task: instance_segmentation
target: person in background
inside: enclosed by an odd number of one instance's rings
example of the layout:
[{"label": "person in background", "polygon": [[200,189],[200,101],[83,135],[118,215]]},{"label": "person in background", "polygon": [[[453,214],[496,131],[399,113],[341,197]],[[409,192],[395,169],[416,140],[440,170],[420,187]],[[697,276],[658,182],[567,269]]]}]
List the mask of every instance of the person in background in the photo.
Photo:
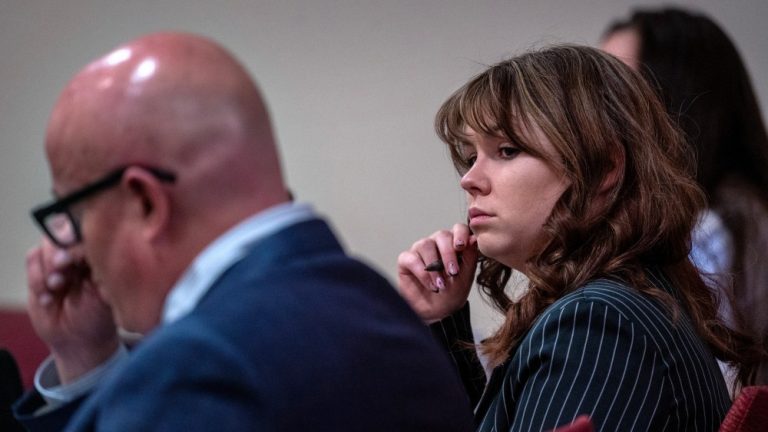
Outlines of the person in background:
[{"label": "person in background", "polygon": [[[284,183],[266,106],[249,74],[223,47],[201,36],[179,33],[155,33],[133,40],[86,66],[67,84],[52,112],[45,144],[56,200],[33,211],[48,239],[28,254],[29,310],[35,329],[51,348],[52,356],[37,373],[36,390],[16,404],[16,414],[30,430],[60,430],[66,422],[68,431],[309,431],[465,431],[473,428],[470,406],[449,360],[411,309],[381,275],[346,255],[327,224],[308,205],[291,202]],[[129,354],[120,346],[116,328],[145,335]]]},{"label": "person in background", "polygon": [[[768,252],[768,137],[757,99],[744,64],[733,42],[715,22],[704,14],[671,8],[634,11],[628,19],[614,22],[603,35],[602,47],[642,73],[660,94],[669,113],[682,129],[688,142],[694,147],[697,164],[696,179],[706,192],[709,207],[701,213],[701,222],[694,228],[691,258],[719,292],[722,304],[721,313],[729,324],[753,336],[768,351],[768,272],[765,257]],[[764,357],[751,383],[768,384],[768,357]]]},{"label": "person in background", "polygon": [[[690,233],[706,201],[693,176],[689,147],[644,78],[612,56],[592,47],[557,46],[524,54],[488,68],[451,95],[436,114],[436,131],[449,149],[468,199],[468,224],[460,223],[419,240],[398,257],[400,291],[452,355],[473,402],[479,431],[548,430],[588,414],[597,430],[716,431],[732,403],[715,357],[737,364],[746,375],[754,366],[741,355],[754,349],[750,340],[718,320],[715,298],[688,257]],[[506,317],[498,331],[480,344],[493,369],[487,383],[474,351],[467,299],[479,261],[478,285]],[[523,272],[529,279],[528,290],[515,302],[503,290],[513,270]]]}]

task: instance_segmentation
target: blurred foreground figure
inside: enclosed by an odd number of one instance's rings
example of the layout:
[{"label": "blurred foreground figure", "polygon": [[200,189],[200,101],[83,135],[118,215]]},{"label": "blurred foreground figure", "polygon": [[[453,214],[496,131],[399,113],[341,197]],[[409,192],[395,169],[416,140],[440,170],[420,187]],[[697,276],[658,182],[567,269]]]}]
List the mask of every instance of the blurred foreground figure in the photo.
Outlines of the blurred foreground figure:
[{"label": "blurred foreground figure", "polygon": [[[32,430],[58,430],[69,421],[67,430],[138,431],[255,430],[274,431],[339,430],[376,431],[471,430],[469,404],[449,363],[416,316],[382,277],[346,255],[327,225],[306,205],[292,203],[284,184],[266,107],[253,81],[239,63],[219,45],[195,35],[162,33],[134,40],[87,66],[67,85],[54,108],[47,131],[46,150],[57,200],[33,211],[48,238],[28,255],[29,309],[35,328],[50,347],[53,355],[38,371],[36,389],[16,405],[17,416]],[[129,354],[120,346],[117,327],[146,336]]]}]

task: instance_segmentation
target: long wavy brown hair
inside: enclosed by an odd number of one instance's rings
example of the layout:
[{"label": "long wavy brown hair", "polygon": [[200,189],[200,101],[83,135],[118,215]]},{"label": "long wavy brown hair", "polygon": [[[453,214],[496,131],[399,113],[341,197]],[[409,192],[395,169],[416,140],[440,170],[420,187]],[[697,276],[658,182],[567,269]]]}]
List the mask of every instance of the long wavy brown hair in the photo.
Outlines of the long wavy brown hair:
[{"label": "long wavy brown hair", "polygon": [[[617,31],[632,30],[640,37],[639,56],[641,74],[656,87],[670,115],[680,126],[697,155],[697,180],[707,195],[710,207],[721,217],[733,243],[731,252],[730,277],[720,289],[727,295],[732,295],[734,325],[761,339],[764,347],[768,346],[768,268],[763,261],[768,246],[768,133],[752,83],[736,46],[723,29],[710,17],[700,12],[674,8],[635,10],[628,19],[613,23],[605,34],[605,39]],[[768,357],[764,357],[757,383],[768,384]]]},{"label": "long wavy brown hair", "polygon": [[[546,161],[571,181],[544,225],[544,239],[526,263],[524,272],[529,279],[529,290],[515,302],[504,291],[512,269],[487,257],[481,258],[477,284],[506,317],[500,329],[481,344],[492,365],[502,364],[545,308],[591,280],[605,277],[622,279],[640,291],[661,300],[676,318],[682,310],[689,316],[699,334],[717,357],[738,366],[740,383],[750,382],[758,354],[751,339],[725,326],[717,317],[717,300],[689,260],[690,235],[699,211],[705,207],[705,198],[694,177],[695,162],[690,149],[651,88],[641,76],[611,56],[590,47],[565,45],[534,51],[491,66],[455,92],[441,107],[436,117],[436,132],[449,147],[452,159],[460,174],[468,168],[460,147],[467,140],[466,127],[492,136],[501,134],[523,150]],[[678,292],[679,301],[652,283],[647,274],[648,268],[660,268]],[[536,142],[526,139],[533,126],[538,127],[555,149],[556,156],[547,156]]]}]

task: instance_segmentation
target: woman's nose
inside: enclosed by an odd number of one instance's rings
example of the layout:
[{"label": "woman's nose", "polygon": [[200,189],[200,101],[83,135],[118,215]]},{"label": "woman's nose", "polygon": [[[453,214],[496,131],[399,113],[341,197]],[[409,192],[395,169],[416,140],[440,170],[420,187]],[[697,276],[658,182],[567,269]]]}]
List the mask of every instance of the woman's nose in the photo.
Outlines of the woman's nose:
[{"label": "woman's nose", "polygon": [[477,160],[462,177],[460,183],[461,187],[471,195],[484,195],[488,193],[490,185],[481,163]]}]

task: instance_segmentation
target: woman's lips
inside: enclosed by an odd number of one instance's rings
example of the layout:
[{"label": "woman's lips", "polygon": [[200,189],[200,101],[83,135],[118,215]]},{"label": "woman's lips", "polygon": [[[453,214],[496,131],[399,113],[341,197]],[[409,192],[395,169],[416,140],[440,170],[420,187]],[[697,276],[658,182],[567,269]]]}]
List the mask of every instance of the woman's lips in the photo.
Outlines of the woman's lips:
[{"label": "woman's lips", "polygon": [[487,220],[492,217],[492,215],[484,211],[477,208],[470,208],[468,212],[469,225],[472,226],[483,222]]}]

